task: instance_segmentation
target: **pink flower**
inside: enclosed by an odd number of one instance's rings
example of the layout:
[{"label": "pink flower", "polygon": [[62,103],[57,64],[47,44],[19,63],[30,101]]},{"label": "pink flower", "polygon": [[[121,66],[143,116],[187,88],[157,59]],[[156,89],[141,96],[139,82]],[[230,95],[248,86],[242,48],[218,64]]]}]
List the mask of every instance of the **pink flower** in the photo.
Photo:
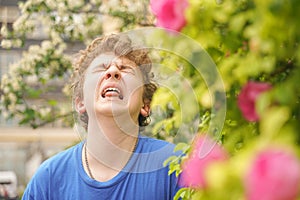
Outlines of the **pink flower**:
[{"label": "pink flower", "polygon": [[192,151],[189,156],[187,160],[183,163],[182,170],[183,170],[180,176],[179,184],[184,187],[199,188],[205,188],[207,184],[205,177],[205,171],[211,163],[223,161],[227,159],[228,157],[227,153],[215,141],[208,137],[202,136],[196,138]]},{"label": "pink flower", "polygon": [[250,81],[243,87],[238,97],[238,105],[245,119],[254,122],[259,120],[259,117],[256,111],[255,104],[256,104],[256,100],[259,96],[262,93],[270,89],[271,89],[271,85],[267,83],[252,82]]},{"label": "pink flower", "polygon": [[260,153],[254,161],[247,176],[245,180],[246,191],[247,199],[250,200],[294,200],[297,198],[297,194],[299,194],[300,182],[300,164],[298,159],[294,155],[290,153],[277,150],[267,150],[267,151]]},{"label": "pink flower", "polygon": [[155,15],[157,17],[157,21],[156,26],[161,27],[168,29],[179,31],[186,25],[185,12],[186,7],[187,8],[188,4],[187,0],[150,0],[150,3],[152,11]]}]

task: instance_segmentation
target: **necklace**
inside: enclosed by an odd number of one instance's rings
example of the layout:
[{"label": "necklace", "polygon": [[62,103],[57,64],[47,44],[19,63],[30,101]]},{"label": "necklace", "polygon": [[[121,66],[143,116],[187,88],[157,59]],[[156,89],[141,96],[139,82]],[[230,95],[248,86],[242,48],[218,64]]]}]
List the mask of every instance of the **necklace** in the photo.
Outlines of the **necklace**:
[{"label": "necklace", "polygon": [[92,174],[91,170],[89,166],[89,163],[87,157],[87,147],[85,146],[87,146],[85,142],[84,147],[84,152],[85,158],[85,162],[89,176],[93,179],[95,179],[93,175]]},{"label": "necklace", "polygon": [[[87,155],[87,145],[85,142],[84,147],[84,154],[85,164],[87,168],[88,174],[92,179],[95,179],[91,171],[88,160]],[[138,143],[138,137],[135,142],[134,146],[131,152],[133,153],[131,155],[127,162],[128,163],[132,156],[134,151],[135,151]]]}]

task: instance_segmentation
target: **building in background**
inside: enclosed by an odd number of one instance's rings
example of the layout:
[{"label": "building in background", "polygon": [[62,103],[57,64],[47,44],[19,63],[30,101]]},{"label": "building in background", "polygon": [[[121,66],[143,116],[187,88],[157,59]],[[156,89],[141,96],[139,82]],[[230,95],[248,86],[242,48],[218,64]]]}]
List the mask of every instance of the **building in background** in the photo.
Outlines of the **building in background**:
[{"label": "building in background", "polygon": [[[58,123],[53,123],[41,128],[35,129],[35,130],[29,127],[19,126],[17,120],[6,120],[0,115],[0,171],[12,171],[16,173],[18,185],[21,191],[25,187],[28,181],[42,161],[56,153],[74,144],[80,140],[80,138],[72,128],[64,127]],[[25,47],[21,48],[13,48],[9,50],[0,47],[0,77],[8,71],[9,65],[21,59],[22,53],[25,50],[32,44],[38,44],[48,36],[43,35],[42,27],[36,30],[26,41]],[[0,29],[4,23],[10,28],[19,15],[18,2],[17,0],[0,0]],[[66,103],[70,99],[64,99],[60,89],[58,89],[56,93],[46,94],[44,95],[52,95],[56,98],[62,98],[59,102]],[[72,53],[77,50],[82,48],[82,44],[72,44]],[[57,82],[59,83],[54,83],[58,88],[64,84]],[[2,39],[0,34],[0,40]]]}]

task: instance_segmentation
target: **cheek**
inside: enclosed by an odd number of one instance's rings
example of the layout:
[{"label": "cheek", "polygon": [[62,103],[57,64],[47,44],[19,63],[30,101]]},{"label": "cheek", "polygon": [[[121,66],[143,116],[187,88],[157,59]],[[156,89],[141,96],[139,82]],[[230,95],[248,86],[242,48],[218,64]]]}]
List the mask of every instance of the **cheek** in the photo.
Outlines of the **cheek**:
[{"label": "cheek", "polygon": [[128,82],[127,87],[129,92],[130,90],[130,96],[135,96],[133,97],[138,98],[142,99],[143,95],[144,87],[144,83],[141,81],[137,79],[133,79],[133,78]]},{"label": "cheek", "polygon": [[83,87],[83,93],[84,99],[85,101],[89,101],[93,100],[95,96],[97,93],[97,91],[98,79],[96,79],[93,77],[87,77],[84,82]]}]

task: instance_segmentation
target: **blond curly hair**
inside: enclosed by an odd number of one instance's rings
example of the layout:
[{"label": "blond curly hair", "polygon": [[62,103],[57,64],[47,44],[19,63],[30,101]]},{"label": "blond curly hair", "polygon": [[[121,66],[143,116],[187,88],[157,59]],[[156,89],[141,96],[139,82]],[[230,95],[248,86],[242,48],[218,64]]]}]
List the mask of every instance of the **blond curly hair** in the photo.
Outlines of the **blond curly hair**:
[{"label": "blond curly hair", "polygon": [[[84,83],[86,70],[94,59],[101,54],[113,52],[117,56],[124,56],[130,60],[136,63],[143,75],[144,86],[143,101],[150,104],[154,93],[157,89],[157,85],[152,81],[153,75],[151,71],[152,65],[148,50],[145,48],[133,46],[132,42],[128,36],[124,34],[112,34],[105,36],[96,38],[87,46],[85,50],[79,51],[79,55],[73,64],[74,70],[72,77],[72,81],[73,95],[72,99],[75,103],[76,98],[83,99],[83,85]],[[88,116],[86,112],[79,115],[80,122],[87,131],[88,120]],[[139,126],[147,126],[149,122],[148,117],[150,116],[145,117],[140,114],[138,119],[139,123]]]}]

